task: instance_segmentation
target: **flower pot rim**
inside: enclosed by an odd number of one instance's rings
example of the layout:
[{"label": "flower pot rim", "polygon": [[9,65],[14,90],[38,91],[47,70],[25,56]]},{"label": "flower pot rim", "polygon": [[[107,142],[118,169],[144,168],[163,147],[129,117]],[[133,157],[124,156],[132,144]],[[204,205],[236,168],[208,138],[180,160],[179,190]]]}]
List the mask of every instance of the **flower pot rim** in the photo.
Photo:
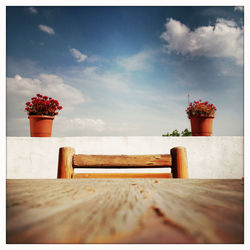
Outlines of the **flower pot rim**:
[{"label": "flower pot rim", "polygon": [[189,115],[188,117],[189,119],[194,118],[215,118],[215,115]]},{"label": "flower pot rim", "polygon": [[28,119],[33,118],[41,118],[52,119],[56,118],[54,116],[44,115],[30,115],[29,114]]}]

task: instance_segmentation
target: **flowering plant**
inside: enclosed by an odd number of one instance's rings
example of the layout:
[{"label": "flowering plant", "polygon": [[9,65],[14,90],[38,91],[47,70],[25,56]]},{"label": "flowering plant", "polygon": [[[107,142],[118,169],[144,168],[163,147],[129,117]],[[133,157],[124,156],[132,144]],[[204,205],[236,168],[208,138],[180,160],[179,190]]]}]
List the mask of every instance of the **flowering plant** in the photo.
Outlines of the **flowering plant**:
[{"label": "flowering plant", "polygon": [[26,102],[26,106],[25,110],[26,110],[28,115],[44,115],[53,116],[58,115],[58,110],[62,110],[62,106],[59,106],[59,102],[56,100],[50,97],[44,96],[40,94],[37,94],[36,97],[32,97],[31,100],[32,101]]},{"label": "flowering plant", "polygon": [[187,106],[186,113],[187,113],[189,117],[198,116],[214,116],[216,110],[217,110],[215,106],[206,101],[207,102],[202,102],[202,100],[197,101],[191,102],[190,103],[188,107]]}]

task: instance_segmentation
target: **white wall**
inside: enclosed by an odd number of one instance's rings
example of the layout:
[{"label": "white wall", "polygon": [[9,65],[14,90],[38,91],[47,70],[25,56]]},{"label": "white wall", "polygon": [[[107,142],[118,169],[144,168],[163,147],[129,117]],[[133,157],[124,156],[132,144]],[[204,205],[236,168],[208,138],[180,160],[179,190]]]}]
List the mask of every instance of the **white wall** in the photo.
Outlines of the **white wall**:
[{"label": "white wall", "polygon": [[41,138],[19,137],[7,137],[7,178],[57,178],[57,170],[58,152],[59,148],[65,146],[74,147],[77,153],[94,154],[169,154],[172,147],[180,146],[184,146],[187,150],[189,174],[190,178],[243,178],[243,137],[239,136],[214,136],[210,137],[61,137]]}]

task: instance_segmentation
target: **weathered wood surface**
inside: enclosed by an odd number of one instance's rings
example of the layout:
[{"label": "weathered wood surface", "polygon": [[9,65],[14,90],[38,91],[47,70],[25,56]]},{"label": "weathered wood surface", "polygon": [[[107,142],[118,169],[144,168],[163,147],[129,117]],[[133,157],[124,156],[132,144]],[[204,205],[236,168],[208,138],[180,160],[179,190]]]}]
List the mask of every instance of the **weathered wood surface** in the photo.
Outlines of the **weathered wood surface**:
[{"label": "weathered wood surface", "polygon": [[167,154],[157,155],[84,155],[80,154],[78,155],[74,155],[73,159],[73,163],[74,167],[111,167],[115,168],[120,167],[152,167],[171,166],[172,164],[171,155]]},{"label": "weathered wood surface", "polygon": [[243,223],[244,219],[243,180],[222,180],[148,179],[59,179],[55,180],[7,180],[7,243],[243,243],[244,228]]}]

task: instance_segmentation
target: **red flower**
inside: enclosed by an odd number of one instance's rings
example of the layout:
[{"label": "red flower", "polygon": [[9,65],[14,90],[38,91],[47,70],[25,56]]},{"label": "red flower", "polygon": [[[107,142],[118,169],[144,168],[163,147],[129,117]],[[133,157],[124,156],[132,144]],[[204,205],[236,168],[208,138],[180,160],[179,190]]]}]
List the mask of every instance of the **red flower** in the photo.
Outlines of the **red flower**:
[{"label": "red flower", "polygon": [[48,115],[53,116],[58,115],[58,111],[57,113],[56,110],[61,110],[63,106],[59,106],[59,104],[58,100],[52,99],[51,97],[40,95],[42,94],[36,94],[36,97],[32,97],[31,100],[31,102],[26,102],[26,107],[25,109],[29,115]]},{"label": "red flower", "polygon": [[207,116],[210,115],[214,115],[216,110],[217,110],[215,106],[213,104],[209,104],[206,100],[206,102],[202,102],[202,100],[198,100],[200,101],[194,101],[193,103],[191,102],[186,110],[186,112],[188,115],[189,116],[198,116],[203,115]]}]

